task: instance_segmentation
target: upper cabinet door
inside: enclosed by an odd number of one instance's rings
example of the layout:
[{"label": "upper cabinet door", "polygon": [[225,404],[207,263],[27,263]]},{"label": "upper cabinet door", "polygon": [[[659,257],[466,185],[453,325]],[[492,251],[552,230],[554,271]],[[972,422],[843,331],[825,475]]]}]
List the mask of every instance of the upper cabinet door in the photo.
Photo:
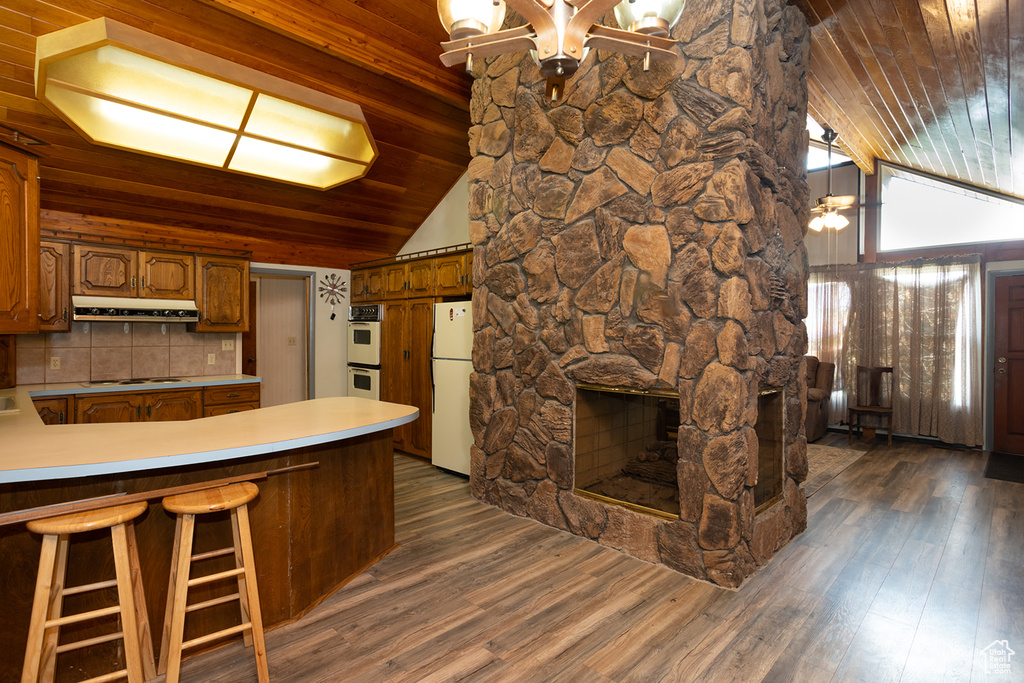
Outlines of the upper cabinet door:
[{"label": "upper cabinet door", "polygon": [[39,189],[37,160],[18,151],[0,145],[0,334],[35,332],[39,330],[38,308],[39,304]]},{"label": "upper cabinet door", "polygon": [[407,280],[407,266],[403,263],[387,264],[383,267],[384,289],[384,298],[389,300],[407,298],[408,293]]},{"label": "upper cabinet door", "polygon": [[470,280],[468,264],[468,253],[457,253],[438,257],[434,259],[436,283],[435,294],[439,296],[458,296],[466,294],[472,291],[472,286]]},{"label": "upper cabinet door", "polygon": [[70,244],[62,242],[40,241],[39,279],[40,297],[39,311],[40,331],[68,331],[70,327]]},{"label": "upper cabinet door", "polygon": [[248,330],[249,264],[246,260],[226,257],[198,256],[197,274],[198,304],[200,311],[200,319],[194,329],[198,332],[243,332]]},{"label": "upper cabinet door", "polygon": [[408,297],[428,297],[434,295],[434,261],[431,259],[409,262],[407,266]]},{"label": "upper cabinet door", "polygon": [[367,283],[368,270],[364,269],[356,269],[351,271],[350,296],[351,302],[356,303],[367,301],[368,290]]},{"label": "upper cabinet door", "polygon": [[139,295],[144,298],[161,299],[178,299],[191,300],[195,298],[195,257],[191,254],[141,251],[139,255]]},{"label": "upper cabinet door", "polygon": [[113,247],[102,245],[83,245],[75,244],[73,251],[73,293],[83,295],[133,297],[137,295],[138,252],[134,249]]}]

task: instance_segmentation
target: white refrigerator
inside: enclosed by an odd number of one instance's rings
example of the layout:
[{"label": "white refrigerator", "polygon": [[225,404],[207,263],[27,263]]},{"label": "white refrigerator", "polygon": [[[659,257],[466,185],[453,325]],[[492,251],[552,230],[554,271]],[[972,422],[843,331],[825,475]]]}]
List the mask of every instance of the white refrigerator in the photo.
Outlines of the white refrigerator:
[{"label": "white refrigerator", "polygon": [[473,441],[469,420],[469,385],[472,369],[472,351],[473,331],[471,302],[454,302],[434,304],[434,327],[432,357],[433,396],[432,427],[432,463],[439,468],[467,475],[470,471],[470,447]]}]

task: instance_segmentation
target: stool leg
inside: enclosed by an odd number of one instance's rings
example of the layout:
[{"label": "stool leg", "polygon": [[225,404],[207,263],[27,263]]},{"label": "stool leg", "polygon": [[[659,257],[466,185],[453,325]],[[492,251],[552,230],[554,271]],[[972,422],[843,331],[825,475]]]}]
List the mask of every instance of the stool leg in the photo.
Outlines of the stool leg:
[{"label": "stool leg", "polygon": [[44,640],[44,633],[53,582],[59,542],[59,537],[55,535],[44,535],[43,539],[32,609],[21,683],[36,683],[39,679],[39,670]]},{"label": "stool leg", "polygon": [[[66,575],[69,546],[69,535],[59,535],[58,540],[56,559],[50,591],[47,619],[52,620],[57,619],[61,616]],[[44,637],[41,664],[39,677],[41,681],[55,681],[56,649],[58,645],[60,626],[49,627],[44,629]]]},{"label": "stool leg", "polygon": [[135,603],[132,581],[132,569],[129,556],[126,525],[122,523],[111,527],[114,555],[114,560],[126,663],[127,674],[129,683],[141,683],[145,680],[143,670]]},{"label": "stool leg", "polygon": [[237,514],[232,516],[237,521],[245,572],[249,612],[251,616],[252,634],[259,683],[269,683],[269,678],[260,606],[254,564],[254,557],[247,509],[247,505],[242,505],[236,509]]},{"label": "stool leg", "polygon": [[138,638],[141,650],[143,673],[146,680],[151,680],[157,675],[155,666],[151,628],[144,592],[136,538],[133,522],[128,522],[125,527],[127,541],[128,557],[132,580],[132,587]]},{"label": "stool leg", "polygon": [[182,515],[176,515],[175,533],[173,543],[166,604],[162,628],[160,654],[157,670],[158,674],[166,673],[171,630],[171,617],[173,613],[177,575],[178,559],[180,550],[182,527]]},{"label": "stool leg", "polygon": [[[233,538],[233,545],[235,560],[235,566],[245,568],[245,564],[241,548],[241,541],[236,509],[231,510],[230,515]],[[246,586],[245,573],[239,575],[237,580],[242,623],[252,623],[248,603],[248,596]],[[245,647],[251,647],[253,642],[251,629],[243,632],[243,640]]]},{"label": "stool leg", "polygon": [[168,646],[166,683],[175,683],[179,680],[182,651],[183,633],[187,602],[187,585],[190,570],[195,516],[191,514],[181,515],[181,535],[176,556],[172,559],[175,575],[174,599],[170,617],[170,634]]}]

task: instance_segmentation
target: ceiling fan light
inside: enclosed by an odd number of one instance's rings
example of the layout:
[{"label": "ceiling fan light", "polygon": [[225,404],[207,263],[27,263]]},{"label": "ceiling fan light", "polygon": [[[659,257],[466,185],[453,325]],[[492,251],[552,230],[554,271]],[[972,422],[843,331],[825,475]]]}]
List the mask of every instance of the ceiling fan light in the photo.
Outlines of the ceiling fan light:
[{"label": "ceiling fan light", "polygon": [[817,232],[821,231],[825,225],[825,221],[822,216],[818,216],[810,221],[809,228]]},{"label": "ceiling fan light", "polygon": [[685,5],[685,0],[624,0],[613,8],[616,20],[621,28],[640,33],[667,37],[671,28],[678,22]]},{"label": "ceiling fan light", "polygon": [[438,0],[437,4],[440,21],[453,40],[495,32],[501,27],[505,13],[505,0]]},{"label": "ceiling fan light", "polygon": [[823,217],[824,226],[838,231],[849,225],[849,220],[836,212],[832,211],[825,214]]}]

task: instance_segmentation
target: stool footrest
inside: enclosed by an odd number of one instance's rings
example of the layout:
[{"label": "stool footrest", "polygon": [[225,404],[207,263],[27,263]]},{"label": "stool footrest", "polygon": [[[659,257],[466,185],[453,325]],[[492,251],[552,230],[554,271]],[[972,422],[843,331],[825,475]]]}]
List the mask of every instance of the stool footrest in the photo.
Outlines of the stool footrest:
[{"label": "stool footrest", "polygon": [[67,616],[55,619],[45,621],[44,627],[48,629],[54,626],[62,626],[66,624],[75,623],[87,620],[120,613],[121,610],[119,605],[109,607]]},{"label": "stool footrest", "polygon": [[81,683],[107,683],[125,678],[129,675],[126,669],[88,679]]},{"label": "stool footrest", "polygon": [[192,579],[187,582],[188,587],[209,583],[237,576],[244,573],[244,568],[238,568],[234,569],[212,574]]},{"label": "stool footrest", "polygon": [[241,633],[252,628],[250,621],[242,624],[224,629],[183,643],[182,648],[183,651],[187,649],[208,643],[233,634]]},{"label": "stool footrest", "polygon": [[241,595],[237,592],[233,594],[212,599],[203,602],[191,604],[186,607],[186,613],[188,613],[230,602],[238,601]]},{"label": "stool footrest", "polygon": [[63,589],[63,596],[73,595],[106,588],[117,587],[117,579],[110,579],[112,580],[98,582],[90,584],[82,585]]},{"label": "stool footrest", "polygon": [[59,654],[70,651],[121,639],[124,637],[123,632],[119,631],[114,633],[108,634],[61,645],[56,648],[56,653]]},{"label": "stool footrest", "polygon": [[233,547],[228,547],[222,549],[210,551],[193,555],[190,558],[192,562],[234,554],[236,549]]}]

